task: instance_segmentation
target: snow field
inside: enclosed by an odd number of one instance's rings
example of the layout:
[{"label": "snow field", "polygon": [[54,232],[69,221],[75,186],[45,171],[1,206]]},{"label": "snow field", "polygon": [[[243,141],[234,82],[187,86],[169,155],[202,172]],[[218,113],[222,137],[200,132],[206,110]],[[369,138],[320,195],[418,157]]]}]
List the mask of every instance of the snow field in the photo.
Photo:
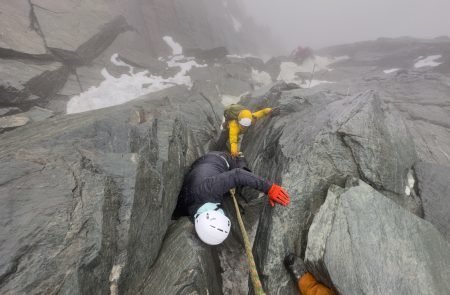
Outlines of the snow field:
[{"label": "snow field", "polygon": [[[124,66],[129,68],[128,74],[124,74],[117,78],[113,76],[104,68],[101,72],[104,79],[99,86],[90,88],[86,91],[70,99],[65,110],[68,114],[84,112],[122,104],[147,94],[159,91],[177,85],[184,85],[190,88],[192,85],[191,77],[186,74],[194,67],[206,67],[206,65],[200,65],[190,58],[187,58],[182,55],[182,47],[169,36],[164,36],[164,41],[171,47],[173,55],[166,62],[169,67],[179,67],[180,71],[172,77],[166,78],[160,76],[152,75],[148,70],[135,73],[133,67],[120,60],[119,54],[113,54],[110,59],[113,64],[117,66]],[[165,61],[162,57],[160,60]]]}]

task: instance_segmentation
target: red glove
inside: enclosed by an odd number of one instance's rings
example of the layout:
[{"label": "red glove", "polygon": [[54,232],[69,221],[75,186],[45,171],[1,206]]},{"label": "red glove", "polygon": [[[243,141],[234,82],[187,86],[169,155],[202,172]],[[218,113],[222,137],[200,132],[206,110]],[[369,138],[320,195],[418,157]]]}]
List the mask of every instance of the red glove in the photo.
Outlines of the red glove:
[{"label": "red glove", "polygon": [[276,184],[273,184],[269,190],[268,194],[269,198],[269,202],[272,207],[275,206],[275,202],[284,206],[287,206],[290,202],[290,198],[286,190],[284,189],[280,186]]}]

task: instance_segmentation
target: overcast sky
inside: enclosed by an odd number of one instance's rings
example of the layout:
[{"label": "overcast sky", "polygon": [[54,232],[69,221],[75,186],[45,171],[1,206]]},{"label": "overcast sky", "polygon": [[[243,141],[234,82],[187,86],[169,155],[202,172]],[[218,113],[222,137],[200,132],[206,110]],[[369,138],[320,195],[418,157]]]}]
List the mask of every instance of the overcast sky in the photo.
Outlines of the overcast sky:
[{"label": "overcast sky", "polygon": [[375,39],[379,37],[390,37],[407,36],[431,38],[442,35],[450,36],[450,0],[236,0],[245,2],[248,13],[258,22],[271,27],[273,33],[282,37],[287,52],[297,45],[304,45],[318,48],[330,45]]}]

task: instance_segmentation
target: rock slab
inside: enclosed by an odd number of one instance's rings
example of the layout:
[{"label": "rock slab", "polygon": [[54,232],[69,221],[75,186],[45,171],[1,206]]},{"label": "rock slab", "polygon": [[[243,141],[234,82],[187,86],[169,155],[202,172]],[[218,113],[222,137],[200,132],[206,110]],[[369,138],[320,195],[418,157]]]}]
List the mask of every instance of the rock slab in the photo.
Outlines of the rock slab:
[{"label": "rock slab", "polygon": [[328,285],[333,286],[341,294],[450,294],[450,268],[450,245],[434,226],[405,210],[360,180],[359,185],[346,190],[332,186],[329,191],[326,201],[314,219],[308,234],[308,244],[305,258],[315,276]]},{"label": "rock slab", "polygon": [[430,163],[420,162],[413,167],[417,178],[419,194],[422,200],[424,212],[424,218],[432,223],[447,239],[450,242],[450,173],[450,167]]}]

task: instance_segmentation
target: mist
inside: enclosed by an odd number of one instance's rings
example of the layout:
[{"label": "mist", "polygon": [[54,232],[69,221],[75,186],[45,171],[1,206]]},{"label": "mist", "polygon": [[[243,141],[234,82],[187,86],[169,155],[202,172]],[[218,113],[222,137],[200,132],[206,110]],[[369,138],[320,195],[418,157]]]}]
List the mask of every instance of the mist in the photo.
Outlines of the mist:
[{"label": "mist", "polygon": [[280,47],[287,52],[300,45],[318,48],[339,44],[376,39],[380,37],[394,37],[409,36],[419,38],[432,38],[443,35],[450,36],[450,19],[448,15],[450,8],[450,1],[446,0],[380,0],[376,1],[360,0],[316,0],[312,1],[298,0],[243,0],[245,6],[249,15],[253,17],[255,21],[270,28],[272,32],[282,43]]}]

